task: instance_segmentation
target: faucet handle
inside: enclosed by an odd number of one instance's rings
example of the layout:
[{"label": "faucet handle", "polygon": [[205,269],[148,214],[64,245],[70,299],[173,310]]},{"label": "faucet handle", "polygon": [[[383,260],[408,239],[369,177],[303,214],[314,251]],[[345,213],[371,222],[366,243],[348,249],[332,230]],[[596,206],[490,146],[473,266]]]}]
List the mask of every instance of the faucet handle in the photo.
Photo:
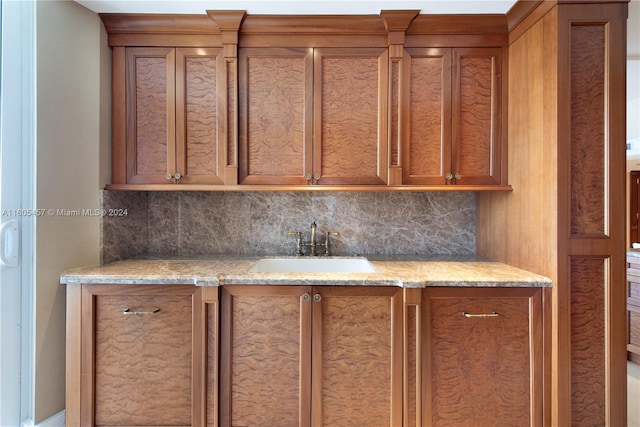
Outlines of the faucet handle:
[{"label": "faucet handle", "polygon": [[325,240],[324,244],[325,248],[325,256],[331,256],[330,243],[330,236],[339,236],[339,232],[332,231],[334,232],[325,232]]},{"label": "faucet handle", "polygon": [[301,256],[303,255],[302,248],[302,236],[301,238],[302,233],[299,231],[290,231],[289,230],[288,235],[292,236],[296,236],[296,256]]}]

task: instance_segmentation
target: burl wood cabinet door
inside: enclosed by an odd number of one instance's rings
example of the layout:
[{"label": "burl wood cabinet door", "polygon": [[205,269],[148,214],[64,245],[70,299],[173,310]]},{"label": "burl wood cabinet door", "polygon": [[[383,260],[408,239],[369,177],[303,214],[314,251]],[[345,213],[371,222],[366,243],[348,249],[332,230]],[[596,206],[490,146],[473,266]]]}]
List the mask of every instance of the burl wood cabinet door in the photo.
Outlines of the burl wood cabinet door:
[{"label": "burl wood cabinet door", "polygon": [[386,184],[388,164],[387,159],[388,135],[387,103],[388,99],[388,50],[375,48],[315,48],[314,53],[314,153],[313,182],[320,184]]},{"label": "burl wood cabinet door", "polygon": [[154,48],[126,48],[126,156],[127,184],[166,184],[168,175],[174,176],[176,172],[175,155],[176,146],[175,135],[175,49],[166,47]]},{"label": "burl wood cabinet door", "polygon": [[403,126],[403,150],[405,154],[402,156],[403,176],[403,184],[416,185],[444,185],[447,181],[446,174],[451,172],[452,157],[451,142],[451,49],[443,48],[407,48],[405,58],[406,65],[404,79],[405,83]]},{"label": "burl wood cabinet door", "polygon": [[221,48],[172,48],[168,47],[146,48],[126,48],[126,133],[127,184],[163,184],[172,183],[195,184],[223,184],[224,150],[221,135],[224,131],[223,96],[226,83],[224,79],[224,60]]},{"label": "burl wood cabinet door", "polygon": [[453,161],[451,173],[456,184],[465,185],[488,185],[501,183],[502,99],[502,56],[500,48],[455,48],[452,52],[454,65],[452,103],[452,157]]},{"label": "burl wood cabinet door", "polygon": [[190,286],[150,286],[84,285],[82,291],[82,345],[81,426],[147,426],[152,425],[185,426],[194,424],[193,415],[199,398],[194,390],[194,376],[200,376],[193,366],[199,350],[194,348],[194,319],[198,318],[200,307],[197,288]]},{"label": "burl wood cabinet door", "polygon": [[242,48],[239,55],[239,184],[278,184],[305,185],[311,181],[313,169],[312,133],[313,95],[313,48]]},{"label": "burl wood cabinet door", "polygon": [[225,127],[224,104],[226,100],[224,62],[221,48],[177,48],[176,53],[176,173],[175,180],[182,184],[223,184],[225,152],[222,135]]},{"label": "burl wood cabinet door", "polygon": [[398,288],[380,287],[336,287],[313,287],[312,402],[312,426],[342,426],[393,427],[402,425],[402,290]]},{"label": "burl wood cabinet door", "polygon": [[424,289],[423,294],[424,315],[423,354],[423,426],[542,426],[541,351],[541,300],[540,291],[535,289],[486,289]]},{"label": "burl wood cabinet door", "polygon": [[220,423],[221,427],[238,426],[309,426],[310,414],[311,288],[291,286],[225,286],[221,290]]}]

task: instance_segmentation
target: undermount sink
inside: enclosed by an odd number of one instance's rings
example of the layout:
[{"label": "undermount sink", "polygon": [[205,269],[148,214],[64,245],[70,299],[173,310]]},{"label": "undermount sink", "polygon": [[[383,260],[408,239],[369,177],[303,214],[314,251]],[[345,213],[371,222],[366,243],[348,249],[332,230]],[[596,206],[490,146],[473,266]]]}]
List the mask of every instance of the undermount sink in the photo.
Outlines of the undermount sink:
[{"label": "undermount sink", "polygon": [[263,258],[257,261],[248,271],[252,273],[375,273],[376,271],[372,264],[366,258],[360,257],[274,257],[270,258]]}]

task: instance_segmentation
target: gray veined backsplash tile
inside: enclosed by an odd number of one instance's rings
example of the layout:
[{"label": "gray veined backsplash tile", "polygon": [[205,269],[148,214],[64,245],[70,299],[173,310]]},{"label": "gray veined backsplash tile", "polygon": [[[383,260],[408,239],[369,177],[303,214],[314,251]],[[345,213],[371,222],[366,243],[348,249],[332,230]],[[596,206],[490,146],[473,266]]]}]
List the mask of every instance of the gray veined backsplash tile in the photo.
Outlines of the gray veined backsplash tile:
[{"label": "gray veined backsplash tile", "polygon": [[[114,196],[105,197],[105,203],[118,203],[122,205],[143,204],[142,200],[146,200],[147,216],[145,252],[162,255],[194,255],[224,253],[269,254],[293,254],[295,250],[295,237],[287,235],[289,231],[303,231],[307,238],[312,220],[318,224],[318,242],[325,231],[338,231],[340,235],[332,238],[332,250],[335,255],[368,254],[448,254],[475,255],[475,193],[415,192],[328,192],[318,193],[296,192],[124,192]],[[138,251],[140,244],[124,227],[131,226],[135,233],[145,234],[139,220],[120,223],[120,228],[108,223],[103,228],[103,235],[116,234],[103,240],[114,246],[123,245],[124,251],[106,245],[103,249],[103,260],[121,259]],[[126,242],[127,235],[133,239],[134,243]]]},{"label": "gray veined backsplash tile", "polygon": [[100,198],[105,214],[101,219],[101,263],[105,264],[113,261],[135,257],[145,253],[148,247],[148,198],[146,192],[112,192],[103,190],[100,194]]}]

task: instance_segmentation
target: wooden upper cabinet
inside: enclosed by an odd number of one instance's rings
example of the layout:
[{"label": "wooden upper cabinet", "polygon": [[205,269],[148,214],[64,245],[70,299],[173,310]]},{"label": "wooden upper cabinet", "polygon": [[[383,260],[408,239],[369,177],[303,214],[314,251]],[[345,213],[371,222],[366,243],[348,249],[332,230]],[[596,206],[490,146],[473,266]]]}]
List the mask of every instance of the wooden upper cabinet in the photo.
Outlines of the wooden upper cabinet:
[{"label": "wooden upper cabinet", "polygon": [[386,114],[388,54],[386,48],[245,48],[240,50],[240,112],[239,183],[244,184],[294,184],[349,185],[386,184],[387,155]]},{"label": "wooden upper cabinet", "polygon": [[161,184],[174,183],[197,184],[223,184],[224,145],[220,137],[220,102],[224,99],[217,95],[224,90],[224,61],[221,48],[175,48],[159,47],[147,48],[132,47],[126,49],[125,75],[126,79],[126,184]]},{"label": "wooden upper cabinet", "polygon": [[443,185],[448,184],[471,185],[501,185],[502,137],[501,109],[502,105],[502,73],[501,48],[406,48],[405,92],[403,123],[403,184],[420,185]]}]

